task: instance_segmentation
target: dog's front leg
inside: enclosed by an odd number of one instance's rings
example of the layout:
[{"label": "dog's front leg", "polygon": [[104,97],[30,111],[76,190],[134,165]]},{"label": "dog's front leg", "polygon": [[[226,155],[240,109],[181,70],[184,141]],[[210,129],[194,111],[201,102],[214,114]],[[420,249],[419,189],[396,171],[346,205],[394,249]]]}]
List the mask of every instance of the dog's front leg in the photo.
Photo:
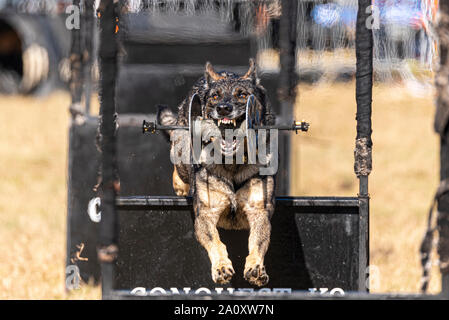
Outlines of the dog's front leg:
[{"label": "dog's front leg", "polygon": [[246,259],[244,274],[244,278],[253,285],[259,286],[263,286],[267,284],[269,280],[269,276],[266,272],[264,264],[264,258],[270,242],[271,228],[270,220],[274,210],[274,180],[272,176],[253,178],[246,183],[237,193],[237,199],[239,208],[246,216],[249,224],[250,232],[248,243],[249,254]]},{"label": "dog's front leg", "polygon": [[195,235],[200,244],[206,249],[211,262],[211,270],[212,278],[215,283],[224,284],[228,283],[235,273],[225,245],[221,242],[217,228],[217,224],[220,218],[221,214],[225,213],[230,207],[230,202],[226,194],[220,191],[227,186],[216,178],[211,178],[215,181],[209,181],[203,177],[201,173],[197,173],[195,179],[194,207],[195,213]]}]

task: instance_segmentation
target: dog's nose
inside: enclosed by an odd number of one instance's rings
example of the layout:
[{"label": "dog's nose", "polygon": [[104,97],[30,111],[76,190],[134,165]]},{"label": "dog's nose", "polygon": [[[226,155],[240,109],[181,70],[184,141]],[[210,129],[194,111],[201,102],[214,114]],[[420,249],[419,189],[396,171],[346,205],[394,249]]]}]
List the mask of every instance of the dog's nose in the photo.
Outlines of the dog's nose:
[{"label": "dog's nose", "polygon": [[221,104],[216,107],[217,113],[222,116],[229,115],[233,110],[233,106],[231,104],[227,104]]}]

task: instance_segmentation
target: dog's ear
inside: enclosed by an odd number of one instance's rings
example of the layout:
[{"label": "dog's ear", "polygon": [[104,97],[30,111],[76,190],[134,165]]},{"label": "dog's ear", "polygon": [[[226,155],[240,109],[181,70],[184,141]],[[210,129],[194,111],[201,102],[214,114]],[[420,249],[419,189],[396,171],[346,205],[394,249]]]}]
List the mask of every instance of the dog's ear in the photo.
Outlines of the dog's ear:
[{"label": "dog's ear", "polygon": [[207,62],[205,68],[205,74],[206,84],[208,88],[212,82],[224,79],[224,77],[215,72],[210,62]]},{"label": "dog's ear", "polygon": [[242,78],[243,79],[252,81],[254,84],[258,84],[259,83],[259,79],[257,75],[257,71],[256,64],[253,58],[250,58],[249,63],[249,69],[246,73]]}]

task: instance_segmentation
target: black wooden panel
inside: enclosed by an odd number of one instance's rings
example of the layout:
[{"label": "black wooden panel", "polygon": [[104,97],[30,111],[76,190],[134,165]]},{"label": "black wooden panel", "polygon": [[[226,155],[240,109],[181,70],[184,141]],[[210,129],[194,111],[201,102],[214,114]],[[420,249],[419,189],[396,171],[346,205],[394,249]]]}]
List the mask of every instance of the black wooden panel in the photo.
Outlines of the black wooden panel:
[{"label": "black wooden panel", "polygon": [[69,137],[69,154],[68,183],[68,207],[67,230],[67,266],[73,263],[69,260],[74,256],[77,249],[76,245],[84,244],[85,246],[81,256],[89,260],[76,262],[80,270],[81,277],[85,280],[93,278],[97,281],[100,277],[100,269],[97,261],[96,248],[96,239],[98,231],[98,225],[92,222],[87,215],[87,208],[89,200],[96,196],[95,195],[93,188],[97,182],[98,162],[99,154],[95,147],[96,121],[89,121],[81,125],[72,124],[70,128]]},{"label": "black wooden panel", "polygon": [[192,220],[189,210],[162,210],[160,211],[148,211],[144,213],[132,211],[128,212],[119,211],[120,232],[119,237],[119,258],[117,262],[117,269],[116,288],[123,289],[131,289],[137,287],[158,287],[167,288],[174,287],[179,288],[188,287],[197,288],[205,286],[215,287],[210,277],[210,266],[206,252],[202,250],[194,237]]},{"label": "black wooden panel", "polygon": [[343,288],[347,291],[354,291],[358,290],[358,250],[359,246],[358,239],[359,226],[358,225],[358,215],[340,214],[304,214],[296,216],[296,222],[303,250],[307,268],[313,283],[312,287],[317,288]]},{"label": "black wooden panel", "polygon": [[182,43],[170,44],[125,42],[126,52],[127,50],[126,62],[136,64],[172,64],[176,63],[183,64],[203,64],[209,60],[212,64],[231,65],[247,65],[250,57],[250,42],[247,40],[237,40],[229,43]]},{"label": "black wooden panel", "polygon": [[210,61],[214,64],[231,65],[247,65],[251,52],[251,38],[243,36],[234,30],[233,23],[223,21],[217,13],[207,12],[202,12],[202,14],[193,16],[170,14],[165,15],[125,14],[122,18],[122,29],[121,38],[125,54],[123,61],[129,64],[197,64],[204,65],[206,61]]},{"label": "black wooden panel", "polygon": [[171,107],[173,111],[177,111],[177,107],[188,94],[195,82],[203,75],[204,67],[189,68],[181,66],[174,66],[158,67],[142,65],[122,65],[119,72],[116,100],[117,104],[117,109],[119,113],[155,113],[157,110],[156,105],[161,104],[167,105]]},{"label": "black wooden panel", "polygon": [[155,115],[148,115],[143,117],[138,115],[119,115],[120,123],[120,127],[118,131],[118,162],[121,187],[120,195],[133,195],[137,194],[156,195],[174,195],[172,184],[172,178],[173,166],[170,160],[169,153],[169,140],[161,133],[155,134],[150,137],[142,134],[142,123],[143,119],[154,119]]},{"label": "black wooden panel", "polygon": [[[213,284],[210,277],[210,263],[205,250],[198,244],[194,238],[190,207],[178,205],[178,209],[168,205],[169,210],[148,210],[144,212],[124,210],[127,207],[119,207],[121,228],[120,235],[120,252],[116,285],[117,289],[132,289],[136,287],[144,287],[148,289],[159,287],[167,289],[189,287],[193,289],[203,287],[211,288],[220,287],[247,288],[252,287],[243,278],[243,269],[247,253],[248,231],[231,231],[219,230],[222,241],[227,245],[229,256],[233,264],[236,274],[230,284],[225,286]],[[307,290],[311,288],[341,288],[346,291],[358,289],[358,206],[303,206],[298,206],[281,200],[272,219],[272,230],[271,243],[265,260],[267,271],[270,276],[269,288],[290,288],[294,290]]]}]

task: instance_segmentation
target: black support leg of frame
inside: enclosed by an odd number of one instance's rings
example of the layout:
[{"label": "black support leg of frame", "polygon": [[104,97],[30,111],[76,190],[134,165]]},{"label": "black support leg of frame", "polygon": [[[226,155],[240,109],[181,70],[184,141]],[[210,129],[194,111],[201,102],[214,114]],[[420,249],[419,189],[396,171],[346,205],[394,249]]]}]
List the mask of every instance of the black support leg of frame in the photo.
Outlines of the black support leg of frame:
[{"label": "black support leg of frame", "polygon": [[359,287],[358,289],[360,292],[369,291],[368,277],[369,273],[369,234],[369,197],[359,197],[359,260]]},{"label": "black support leg of frame", "polygon": [[280,85],[278,91],[281,101],[287,101],[294,104],[296,96],[296,86],[298,82],[298,77],[296,71],[296,63],[297,21],[298,1],[294,0],[282,0],[282,17],[280,23],[280,64],[281,68],[280,79]]},{"label": "black support leg of frame", "polygon": [[436,110],[434,126],[435,130],[440,136],[440,185],[437,198],[438,204],[438,212],[437,227],[439,236],[438,245],[438,252],[440,263],[440,269],[442,277],[442,290],[441,294],[447,299],[449,299],[449,194],[445,186],[447,186],[446,182],[449,178],[449,101],[447,91],[449,88],[448,82],[449,74],[449,42],[447,38],[447,34],[449,29],[449,2],[445,1],[440,1],[440,17],[437,29],[440,39],[439,43],[440,63],[435,79],[435,84],[437,91]]},{"label": "black support leg of frame", "polygon": [[[296,60],[297,23],[298,1],[294,0],[282,0],[282,17],[280,23],[280,64],[281,68],[278,91],[278,97],[281,102],[281,115],[282,121],[289,121],[293,118],[293,113],[296,97],[296,93],[298,78],[296,71]],[[282,179],[285,184],[281,190],[286,196],[290,191],[290,180],[288,176],[291,172],[290,168],[291,154],[289,145],[291,140],[289,134],[281,133],[279,138],[285,141],[280,145],[286,146],[284,150],[279,150],[283,156],[281,159],[282,163],[281,167],[285,169],[278,173],[284,175]]]},{"label": "black support leg of frame", "polygon": [[83,71],[84,93],[85,103],[85,112],[88,116],[90,114],[90,110],[91,96],[93,89],[92,68],[95,54],[94,49],[96,38],[96,30],[94,22],[94,10],[95,0],[85,0],[85,13],[82,20],[84,23],[83,29],[85,34],[84,39],[85,53],[83,58],[84,62]]},{"label": "black support leg of frame", "polygon": [[115,9],[114,1],[110,0],[102,0],[99,8],[101,16],[100,21],[101,35],[100,42],[100,52],[101,90],[100,94],[101,98],[100,119],[101,153],[101,184],[100,188],[101,206],[102,213],[99,231],[99,246],[97,250],[99,260],[101,264],[102,284],[102,295],[104,299],[108,299],[114,286],[114,269],[118,251],[118,221],[115,208],[115,203],[116,193],[119,187],[117,171],[116,156],[116,141],[115,132],[116,128],[115,111],[115,89],[117,69],[117,60],[116,25],[117,21]]},{"label": "black support leg of frame", "polygon": [[[83,112],[81,108],[81,103],[83,90],[82,81],[82,70],[83,66],[82,55],[83,46],[82,41],[82,34],[80,29],[74,28],[71,32],[71,50],[70,59],[71,67],[70,90],[72,103],[70,107],[70,111],[73,117]],[[80,0],[74,0],[72,4],[78,7],[80,6]]]},{"label": "black support leg of frame", "polygon": [[359,291],[366,291],[370,288],[367,283],[368,279],[369,254],[369,207],[368,176],[371,171],[372,155],[371,124],[372,102],[373,72],[373,35],[372,30],[368,28],[367,23],[370,15],[366,9],[372,5],[371,0],[358,0],[358,9],[356,31],[356,50],[357,66],[356,73],[357,129],[355,157],[355,172],[359,179],[360,222],[359,227],[359,267]]},{"label": "black support leg of frame", "polygon": [[[439,235],[438,252],[441,266],[445,266],[440,268],[442,275],[442,290],[441,294],[445,297],[449,299],[449,274],[447,264],[449,260],[449,198],[449,194],[445,194],[438,198],[438,217],[437,222]],[[443,181],[449,178],[449,127],[447,127],[445,131],[441,136],[440,143],[440,180]]]}]

